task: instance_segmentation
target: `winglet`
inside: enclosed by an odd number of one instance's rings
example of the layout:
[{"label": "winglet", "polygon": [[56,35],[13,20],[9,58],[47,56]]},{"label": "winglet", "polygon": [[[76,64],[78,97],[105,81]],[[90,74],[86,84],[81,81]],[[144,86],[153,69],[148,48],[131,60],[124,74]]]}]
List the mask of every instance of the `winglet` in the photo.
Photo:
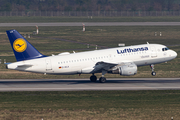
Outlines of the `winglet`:
[{"label": "winglet", "polygon": [[6,31],[8,36],[8,37],[11,44],[11,46],[15,55],[17,61],[20,61],[34,59],[43,57],[47,57],[46,56],[42,54],[31,45],[18,31],[14,30],[8,30]]}]

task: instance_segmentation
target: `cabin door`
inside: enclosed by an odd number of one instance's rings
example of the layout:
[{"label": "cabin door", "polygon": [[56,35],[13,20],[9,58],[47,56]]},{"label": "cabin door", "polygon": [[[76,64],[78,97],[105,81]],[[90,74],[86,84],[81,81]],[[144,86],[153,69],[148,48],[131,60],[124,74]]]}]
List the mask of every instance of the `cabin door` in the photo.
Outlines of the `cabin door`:
[{"label": "cabin door", "polygon": [[50,59],[46,59],[46,71],[52,70],[51,60]]},{"label": "cabin door", "polygon": [[151,47],[151,57],[154,58],[152,57],[157,57],[156,47],[155,49],[155,47]]}]

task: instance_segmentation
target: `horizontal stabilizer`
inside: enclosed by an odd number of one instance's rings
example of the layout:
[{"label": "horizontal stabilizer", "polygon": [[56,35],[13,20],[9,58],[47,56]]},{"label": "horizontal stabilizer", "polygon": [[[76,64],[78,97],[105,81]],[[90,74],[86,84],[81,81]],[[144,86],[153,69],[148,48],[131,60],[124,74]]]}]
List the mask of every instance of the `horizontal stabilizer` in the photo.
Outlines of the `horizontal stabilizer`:
[{"label": "horizontal stabilizer", "polygon": [[19,67],[30,67],[34,65],[31,64],[24,64],[20,65],[16,65]]}]

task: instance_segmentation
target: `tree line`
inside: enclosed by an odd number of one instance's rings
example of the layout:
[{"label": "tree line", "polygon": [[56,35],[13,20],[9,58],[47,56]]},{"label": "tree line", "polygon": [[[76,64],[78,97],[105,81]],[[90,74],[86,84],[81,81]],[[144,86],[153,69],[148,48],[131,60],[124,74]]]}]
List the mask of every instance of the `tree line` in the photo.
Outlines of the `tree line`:
[{"label": "tree line", "polygon": [[180,0],[0,0],[0,11],[180,11]]}]

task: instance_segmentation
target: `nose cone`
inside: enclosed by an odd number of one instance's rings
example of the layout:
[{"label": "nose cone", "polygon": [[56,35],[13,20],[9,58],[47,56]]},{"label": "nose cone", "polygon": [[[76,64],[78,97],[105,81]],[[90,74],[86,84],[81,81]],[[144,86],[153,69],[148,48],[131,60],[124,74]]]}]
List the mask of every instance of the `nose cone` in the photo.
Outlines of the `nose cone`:
[{"label": "nose cone", "polygon": [[177,53],[174,51],[173,50],[172,55],[175,59],[177,57]]},{"label": "nose cone", "polygon": [[168,52],[168,56],[164,59],[167,61],[173,60],[173,59],[177,57],[177,53],[176,52],[172,50],[168,50],[167,54]]}]

